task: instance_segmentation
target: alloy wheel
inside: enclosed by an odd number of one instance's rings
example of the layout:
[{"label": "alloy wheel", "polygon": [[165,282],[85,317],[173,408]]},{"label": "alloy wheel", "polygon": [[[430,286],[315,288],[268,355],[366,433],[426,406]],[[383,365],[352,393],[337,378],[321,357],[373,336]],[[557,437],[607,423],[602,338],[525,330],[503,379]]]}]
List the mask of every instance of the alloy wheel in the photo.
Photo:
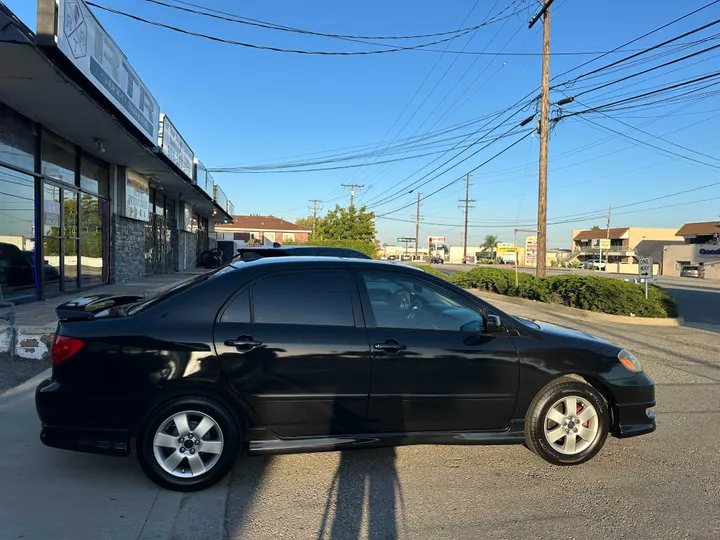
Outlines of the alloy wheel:
[{"label": "alloy wheel", "polygon": [[568,455],[576,455],[590,447],[597,437],[599,430],[599,421],[597,412],[593,405],[586,399],[578,396],[567,396],[555,402],[546,413],[543,425],[545,438],[555,451]]},{"label": "alloy wheel", "polygon": [[197,411],[183,411],[174,414],[161,423],[155,434],[153,442],[153,453],[158,464],[168,473],[176,477],[185,478],[197,477],[207,472],[218,462],[224,447],[223,433],[219,425],[212,417],[205,413]]}]

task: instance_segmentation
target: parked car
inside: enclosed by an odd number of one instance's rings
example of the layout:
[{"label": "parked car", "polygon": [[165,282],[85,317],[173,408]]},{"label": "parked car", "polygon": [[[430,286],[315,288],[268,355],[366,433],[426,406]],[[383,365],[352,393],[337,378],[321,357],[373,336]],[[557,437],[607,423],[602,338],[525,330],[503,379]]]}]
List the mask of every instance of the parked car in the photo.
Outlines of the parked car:
[{"label": "parked car", "polygon": [[316,257],[320,256],[329,257],[344,257],[349,258],[372,259],[367,255],[357,250],[346,248],[318,246],[279,246],[277,247],[250,247],[242,248],[237,250],[237,255],[233,258],[233,262],[254,260],[259,258],[268,257],[303,256],[309,256]]},{"label": "parked car", "polygon": [[147,300],[132,296],[90,295],[57,307],[59,322],[52,346],[52,375],[36,388],[36,407],[41,423],[41,440],[47,446],[123,457],[134,451],[145,473],[161,487],[186,491],[206,488],[226,476],[239,454],[259,455],[277,453],[326,451],[414,444],[524,444],[553,465],[576,465],[591,459],[602,447],[608,434],[623,438],[655,431],[655,387],[634,356],[620,346],[586,333],[511,316],[467,291],[413,267],[360,259],[289,257],[268,257],[249,262],[236,262],[197,277]]},{"label": "parked car", "polygon": [[444,264],[444,259],[441,257],[432,257],[430,260],[431,264]]},{"label": "parked car", "polygon": [[[43,270],[45,282],[47,283],[60,280],[60,274],[58,269],[54,267],[46,260],[44,260],[43,265]],[[31,250],[22,250],[21,252],[24,257],[28,263],[34,266],[35,262],[35,251]]]},{"label": "parked car", "polygon": [[680,274],[682,277],[705,278],[705,267],[698,265],[687,265],[682,267]]},{"label": "parked car", "polygon": [[35,277],[34,262],[29,262],[25,257],[20,249],[16,245],[4,242],[0,242],[0,287],[4,287],[7,291],[35,285]]},{"label": "parked car", "polygon": [[412,261],[412,256],[407,254],[403,255],[401,257],[402,262],[403,261]]},{"label": "parked car", "polygon": [[605,270],[606,266],[606,262],[602,261],[598,259],[590,259],[580,263],[580,268],[592,270]]},{"label": "parked car", "polygon": [[388,261],[393,261],[397,260],[397,257],[394,255],[388,255],[387,258]]}]

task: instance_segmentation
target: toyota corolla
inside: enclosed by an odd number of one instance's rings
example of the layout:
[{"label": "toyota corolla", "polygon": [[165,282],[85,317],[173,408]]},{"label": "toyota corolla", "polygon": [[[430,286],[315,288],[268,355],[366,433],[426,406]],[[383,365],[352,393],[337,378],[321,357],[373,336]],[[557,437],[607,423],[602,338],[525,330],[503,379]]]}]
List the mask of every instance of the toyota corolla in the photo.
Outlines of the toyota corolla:
[{"label": "toyota corolla", "polygon": [[582,332],[514,317],[444,280],[405,265],[358,259],[282,257],[234,263],[181,284],[149,300],[131,296],[94,295],[63,304],[57,310],[59,323],[52,347],[52,376],[37,387],[36,406],[42,424],[41,439],[47,446],[121,456],[134,452],[146,474],[159,485],[176,490],[196,490],[210,486],[226,475],[239,455],[321,451],[412,444],[524,444],[553,465],[575,465],[589,460],[600,450],[609,434],[621,439],[654,431],[654,385],[633,355],[623,347]]}]

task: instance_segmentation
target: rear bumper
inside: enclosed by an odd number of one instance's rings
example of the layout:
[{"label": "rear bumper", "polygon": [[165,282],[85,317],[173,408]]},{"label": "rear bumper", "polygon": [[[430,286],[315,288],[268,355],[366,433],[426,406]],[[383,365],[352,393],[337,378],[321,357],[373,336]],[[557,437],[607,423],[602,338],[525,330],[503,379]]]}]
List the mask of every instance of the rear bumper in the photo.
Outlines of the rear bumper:
[{"label": "rear bumper", "polygon": [[68,388],[58,382],[47,378],[39,384],[35,394],[36,410],[42,425],[40,438],[44,445],[56,448],[109,455],[126,456],[130,453],[130,440],[131,432],[128,417],[127,408],[103,395],[95,394],[75,388]]}]

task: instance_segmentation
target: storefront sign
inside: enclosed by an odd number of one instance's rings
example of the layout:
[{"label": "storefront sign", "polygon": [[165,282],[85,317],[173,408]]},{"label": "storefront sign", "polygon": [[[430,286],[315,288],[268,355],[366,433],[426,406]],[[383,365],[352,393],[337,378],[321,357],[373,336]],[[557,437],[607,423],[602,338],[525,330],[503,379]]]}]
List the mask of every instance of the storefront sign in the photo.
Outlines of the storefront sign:
[{"label": "storefront sign", "polygon": [[[43,214],[44,216],[44,225],[47,227],[60,227],[60,203],[57,201],[45,199],[43,202],[44,208]],[[58,232],[55,234],[59,234],[59,230]]]},{"label": "storefront sign", "polygon": [[228,200],[225,194],[218,184],[214,184],[214,199],[217,205],[227,211],[227,204]]},{"label": "storefront sign", "polygon": [[60,0],[59,5],[56,46],[83,74],[97,88],[155,145],[158,139],[159,104],[145,86],[120,49],[107,33],[82,0]]},{"label": "storefront sign", "polygon": [[126,176],[125,203],[125,216],[129,218],[147,222],[149,219],[149,189],[148,182],[143,178],[135,174],[128,171]]},{"label": "storefront sign", "polygon": [[709,256],[720,256],[720,249],[704,249],[704,248],[699,250],[700,255]]},{"label": "storefront sign", "polygon": [[206,168],[198,159],[194,159],[195,167],[195,173],[192,181],[201,188],[209,197],[214,198],[214,178],[208,173]]},{"label": "storefront sign", "polygon": [[428,240],[428,246],[432,246],[431,249],[438,250],[444,249],[445,241],[445,237],[439,236],[430,236],[426,239]]},{"label": "storefront sign", "polygon": [[165,114],[160,114],[160,120],[158,146],[164,155],[168,157],[191,181],[193,178],[193,169],[194,155],[191,149]]}]

